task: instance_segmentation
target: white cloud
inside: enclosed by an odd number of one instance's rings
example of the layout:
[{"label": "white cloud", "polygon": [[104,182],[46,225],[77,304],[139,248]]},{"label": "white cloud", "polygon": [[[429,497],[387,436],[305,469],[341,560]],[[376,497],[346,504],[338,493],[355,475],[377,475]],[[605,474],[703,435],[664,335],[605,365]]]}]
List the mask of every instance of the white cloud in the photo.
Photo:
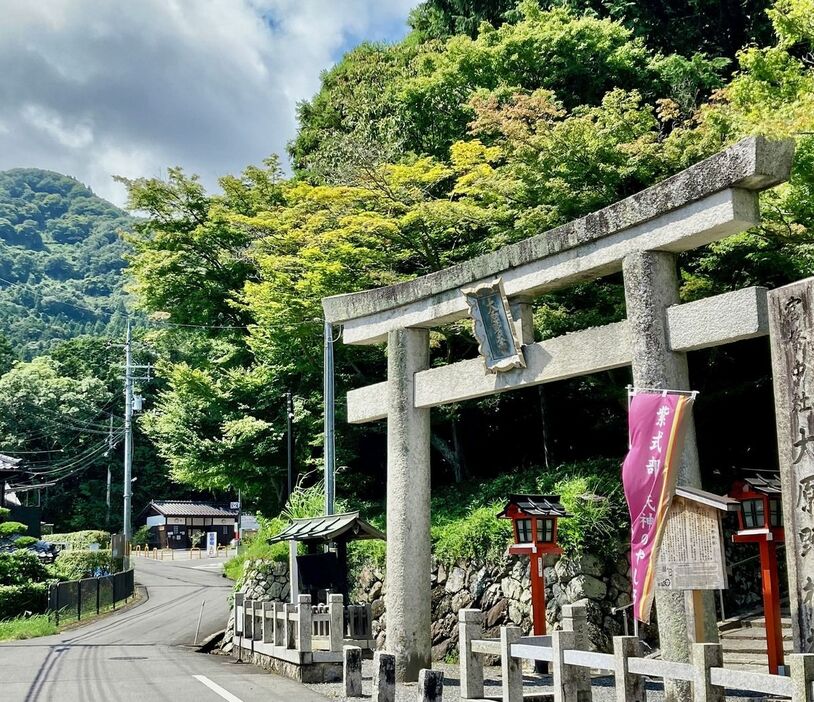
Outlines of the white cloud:
[{"label": "white cloud", "polygon": [[121,204],[125,194],[110,176],[160,176],[172,164],[200,174],[206,186],[214,188],[218,175],[238,171],[274,152],[284,155],[285,145],[295,134],[295,105],[318,90],[320,70],[329,67],[350,42],[387,39],[418,0],[81,0],[49,0],[45,2],[0,1],[0,168],[41,167],[72,175],[91,186],[99,194]]}]

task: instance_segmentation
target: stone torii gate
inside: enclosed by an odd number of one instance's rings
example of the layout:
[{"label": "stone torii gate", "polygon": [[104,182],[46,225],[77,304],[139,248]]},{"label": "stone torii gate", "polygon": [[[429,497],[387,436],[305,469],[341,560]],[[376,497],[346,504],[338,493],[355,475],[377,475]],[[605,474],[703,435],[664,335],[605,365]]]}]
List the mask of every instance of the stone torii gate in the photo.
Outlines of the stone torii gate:
[{"label": "stone torii gate", "polygon": [[[750,138],[627,199],[555,229],[447,269],[389,287],[323,299],[326,323],[342,325],[345,344],[388,344],[388,381],[347,392],[348,419],[352,424],[387,419],[387,649],[396,654],[398,679],[416,680],[419,669],[430,665],[431,642],[430,529],[430,408],[632,364],[635,386],[690,390],[686,352],[768,334],[767,290],[753,287],[679,305],[676,255],[743,231],[759,222],[758,193],[788,179],[793,153],[792,142]],[[481,357],[429,369],[429,329],[466,317],[469,309],[461,288],[490,283],[499,277],[509,301],[527,365],[500,373],[487,372]],[[542,293],[623,270],[627,320],[534,343],[531,300]],[[674,660],[688,660],[688,618],[692,616],[681,593],[660,593],[657,604],[664,657]],[[680,470],[680,484],[700,487],[701,481],[694,427],[690,427]],[[714,616],[705,618],[714,628]]]}]

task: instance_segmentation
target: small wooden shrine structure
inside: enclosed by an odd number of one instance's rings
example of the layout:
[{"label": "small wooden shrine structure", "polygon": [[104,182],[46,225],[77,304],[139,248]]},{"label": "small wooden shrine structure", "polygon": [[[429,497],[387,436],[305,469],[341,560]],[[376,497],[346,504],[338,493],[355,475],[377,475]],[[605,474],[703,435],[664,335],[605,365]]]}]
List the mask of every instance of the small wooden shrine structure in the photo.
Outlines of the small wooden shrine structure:
[{"label": "small wooden shrine structure", "polygon": [[[348,578],[347,545],[350,541],[368,539],[385,539],[385,534],[360,518],[358,511],[310,518],[294,519],[291,525],[267,541],[271,544],[289,541],[291,552],[291,602],[297,602],[297,593],[310,594],[312,602],[326,601],[327,592],[342,594],[344,602],[348,602]],[[306,554],[296,556],[296,543],[304,543]]]}]

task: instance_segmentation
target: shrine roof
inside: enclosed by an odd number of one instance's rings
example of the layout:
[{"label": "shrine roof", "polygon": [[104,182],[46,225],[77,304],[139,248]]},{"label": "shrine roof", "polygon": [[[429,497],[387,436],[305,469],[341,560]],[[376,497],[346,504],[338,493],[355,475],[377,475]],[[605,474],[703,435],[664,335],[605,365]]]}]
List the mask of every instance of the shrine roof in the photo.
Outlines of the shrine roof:
[{"label": "shrine roof", "polygon": [[20,469],[20,464],[22,459],[9,456],[4,454],[0,454],[0,471],[7,472],[18,472]]},{"label": "shrine roof", "polygon": [[559,495],[529,495],[511,494],[509,498],[508,502],[501,513],[497,515],[500,518],[509,518],[507,512],[510,506],[514,505],[520,511],[531,516],[543,516],[566,517],[572,516],[566,511],[565,507],[561,504]]},{"label": "shrine roof", "polygon": [[367,539],[385,539],[385,534],[360,518],[358,511],[340,514],[330,515],[311,518],[294,519],[291,525],[278,534],[268,540],[269,544],[285,541],[313,541],[326,543],[340,539],[344,541]]},{"label": "shrine roof", "polygon": [[781,494],[781,483],[779,474],[772,472],[755,472],[743,477],[743,481],[747,483],[753,491],[770,495],[777,495]]}]

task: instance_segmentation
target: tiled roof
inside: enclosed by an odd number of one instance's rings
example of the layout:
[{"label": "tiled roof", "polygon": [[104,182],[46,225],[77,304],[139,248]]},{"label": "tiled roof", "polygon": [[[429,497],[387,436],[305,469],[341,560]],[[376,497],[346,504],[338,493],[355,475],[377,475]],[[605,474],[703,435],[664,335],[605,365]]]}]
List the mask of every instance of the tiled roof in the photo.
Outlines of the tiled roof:
[{"label": "tiled roof", "polygon": [[369,539],[385,539],[384,534],[380,531],[360,518],[358,512],[351,512],[342,514],[303,519],[295,519],[292,524],[279,534],[269,539],[267,543],[274,543],[288,540],[330,542],[347,535],[346,540]]},{"label": "tiled roof", "polygon": [[160,514],[169,517],[237,517],[237,510],[233,510],[222,506],[209,503],[192,501],[177,501],[161,500],[151,502],[148,508],[152,508]]},{"label": "tiled roof", "polygon": [[509,506],[514,504],[520,511],[533,516],[544,516],[567,517],[571,516],[560,502],[560,497],[557,495],[522,495],[514,494],[509,496],[508,504],[497,517],[506,517]]},{"label": "tiled roof", "polygon": [[17,472],[19,471],[19,465],[22,459],[18,458],[11,457],[0,453],[0,471]]},{"label": "tiled roof", "polygon": [[781,494],[781,483],[778,473],[769,471],[765,472],[756,472],[744,476],[744,481],[749,484],[754,491],[766,494]]}]

